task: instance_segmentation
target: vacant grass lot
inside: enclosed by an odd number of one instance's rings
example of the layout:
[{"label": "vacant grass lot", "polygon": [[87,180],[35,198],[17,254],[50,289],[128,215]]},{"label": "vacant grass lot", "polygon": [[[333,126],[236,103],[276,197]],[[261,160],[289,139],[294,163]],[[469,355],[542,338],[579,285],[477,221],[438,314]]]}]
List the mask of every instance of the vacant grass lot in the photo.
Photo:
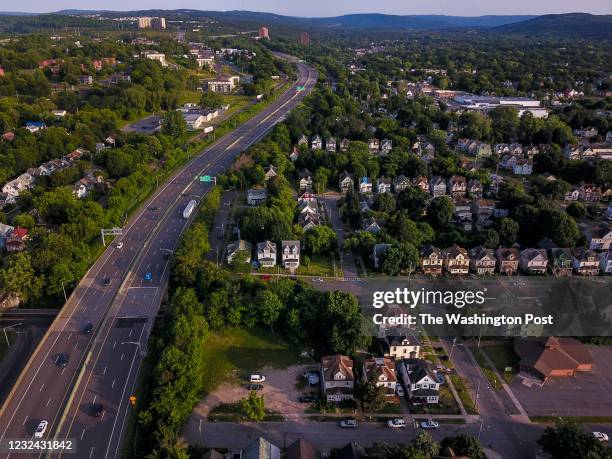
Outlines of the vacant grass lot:
[{"label": "vacant grass lot", "polygon": [[[308,266],[304,265],[303,260],[298,269],[297,274],[304,275],[311,275],[316,276],[329,277],[334,276],[334,272],[332,258],[329,256],[310,256],[310,262]],[[337,274],[340,275],[339,267],[337,264],[336,268]]]},{"label": "vacant grass lot", "polygon": [[498,391],[502,387],[500,382],[494,373],[487,364],[487,363],[481,352],[482,348],[479,349],[474,346],[470,346],[471,350],[480,367],[494,389]]},{"label": "vacant grass lot", "polygon": [[477,409],[469,393],[469,381],[466,380],[457,375],[449,375],[450,378],[465,409],[467,413],[473,415],[478,414]]},{"label": "vacant grass lot", "polygon": [[250,374],[263,367],[285,368],[299,361],[299,351],[295,346],[291,346],[278,336],[267,331],[258,328],[256,329],[230,329],[215,333],[211,333],[205,343],[203,352],[204,366],[204,389],[206,393],[210,393],[222,382]]},{"label": "vacant grass lot", "polygon": [[[514,377],[519,372],[519,358],[514,351],[512,343],[507,343],[503,344],[483,346],[482,349],[493,363],[498,372],[502,375],[505,381],[509,384],[511,383]],[[512,367],[512,371],[508,372],[504,370],[508,367]]]}]

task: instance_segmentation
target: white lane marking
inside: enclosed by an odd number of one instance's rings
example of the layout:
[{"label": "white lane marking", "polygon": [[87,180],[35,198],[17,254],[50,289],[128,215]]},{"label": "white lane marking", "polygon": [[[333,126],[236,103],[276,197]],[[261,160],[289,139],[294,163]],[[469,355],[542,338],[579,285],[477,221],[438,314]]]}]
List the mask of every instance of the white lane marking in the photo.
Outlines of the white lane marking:
[{"label": "white lane marking", "polygon": [[78,342],[79,341],[75,342],[74,348],[76,349],[78,346]]},{"label": "white lane marking", "polygon": [[46,406],[49,406],[50,402],[51,402],[52,398],[49,398],[46,404]]},{"label": "white lane marking", "polygon": [[61,372],[61,375],[63,375],[66,368],[67,367],[64,367]]},{"label": "white lane marking", "polygon": [[107,370],[107,366],[105,366],[103,371],[103,375],[105,375]]},{"label": "white lane marking", "polygon": [[69,337],[68,335],[68,340],[70,340],[71,336],[72,338],[73,332],[70,332]]},{"label": "white lane marking", "polygon": [[114,378],[111,385],[111,388],[115,388],[114,387],[116,381]]},{"label": "white lane marking", "polygon": [[128,336],[129,337],[131,337],[133,331],[131,328]]},{"label": "white lane marking", "polygon": [[117,341],[115,340],[113,344],[113,349],[115,349]]},{"label": "white lane marking", "polygon": [[97,398],[97,394],[95,394],[93,399],[92,404],[95,404]]},{"label": "white lane marking", "polygon": [[93,446],[90,451],[89,458],[91,458],[93,454],[94,448]]},{"label": "white lane marking", "polygon": [[40,388],[39,392],[43,392],[42,391],[45,385],[45,383],[43,383]]},{"label": "white lane marking", "polygon": [[81,434],[80,439],[83,440],[86,429],[84,428]]},{"label": "white lane marking", "polygon": [[124,353],[122,353],[120,359],[120,361],[122,361],[124,357]]},{"label": "white lane marking", "polygon": [[26,416],[22,424],[23,427],[26,423],[28,419],[28,416]]}]

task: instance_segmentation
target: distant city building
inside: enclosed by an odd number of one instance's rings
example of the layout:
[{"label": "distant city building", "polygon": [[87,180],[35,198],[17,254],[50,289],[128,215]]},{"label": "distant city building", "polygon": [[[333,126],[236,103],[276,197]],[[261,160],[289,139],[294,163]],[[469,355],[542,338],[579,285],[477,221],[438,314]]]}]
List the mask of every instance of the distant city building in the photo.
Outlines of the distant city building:
[{"label": "distant city building", "polygon": [[147,29],[162,30],[166,29],[166,23],[165,18],[157,17],[138,17],[138,29]]},{"label": "distant city building", "polygon": [[270,39],[268,27],[263,26],[261,27],[260,27],[258,32],[260,40],[261,39]]},{"label": "distant city building", "polygon": [[302,32],[300,36],[299,43],[303,46],[309,46],[310,44],[310,36],[308,32]]}]

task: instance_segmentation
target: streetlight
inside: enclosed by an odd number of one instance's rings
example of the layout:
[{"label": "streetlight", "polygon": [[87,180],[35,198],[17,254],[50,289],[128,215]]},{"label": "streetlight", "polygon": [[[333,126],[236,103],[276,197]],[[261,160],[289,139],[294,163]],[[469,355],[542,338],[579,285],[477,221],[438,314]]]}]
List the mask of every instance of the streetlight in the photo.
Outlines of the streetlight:
[{"label": "streetlight", "polygon": [[4,327],[3,330],[7,344],[8,348],[10,349],[11,347],[6,330],[15,327],[20,326],[23,324],[21,323],[17,323],[10,326]]}]

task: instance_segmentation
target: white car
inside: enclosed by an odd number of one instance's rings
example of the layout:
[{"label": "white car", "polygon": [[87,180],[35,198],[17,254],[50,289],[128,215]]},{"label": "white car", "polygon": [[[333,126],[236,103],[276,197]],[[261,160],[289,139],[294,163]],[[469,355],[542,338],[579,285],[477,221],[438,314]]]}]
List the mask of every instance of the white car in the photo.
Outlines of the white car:
[{"label": "white car", "polygon": [[420,427],[423,429],[437,429],[439,426],[440,425],[436,422],[432,420],[427,420],[429,421],[424,421],[420,423]]},{"label": "white car", "polygon": [[42,438],[47,428],[48,424],[47,420],[42,420],[39,424],[34,434],[35,439],[36,438]]},{"label": "white car", "polygon": [[264,375],[256,375],[256,374],[250,376],[250,383],[263,383],[266,379]]},{"label": "white car", "polygon": [[404,428],[406,427],[405,420],[401,418],[394,418],[396,419],[392,419],[387,422],[387,426],[391,428]]},{"label": "white car", "polygon": [[344,419],[339,422],[339,426],[342,428],[357,428],[358,426],[358,424],[356,420],[352,419]]},{"label": "white car", "polygon": [[396,388],[396,392],[399,397],[403,397],[404,396],[404,392],[402,387],[399,385],[397,385]]},{"label": "white car", "polygon": [[123,246],[123,242],[119,242],[116,244],[116,248],[118,249],[121,249]]},{"label": "white car", "polygon": [[609,440],[609,438],[607,434],[600,432],[593,432],[594,437],[600,441],[602,442],[606,442],[606,444]]}]

